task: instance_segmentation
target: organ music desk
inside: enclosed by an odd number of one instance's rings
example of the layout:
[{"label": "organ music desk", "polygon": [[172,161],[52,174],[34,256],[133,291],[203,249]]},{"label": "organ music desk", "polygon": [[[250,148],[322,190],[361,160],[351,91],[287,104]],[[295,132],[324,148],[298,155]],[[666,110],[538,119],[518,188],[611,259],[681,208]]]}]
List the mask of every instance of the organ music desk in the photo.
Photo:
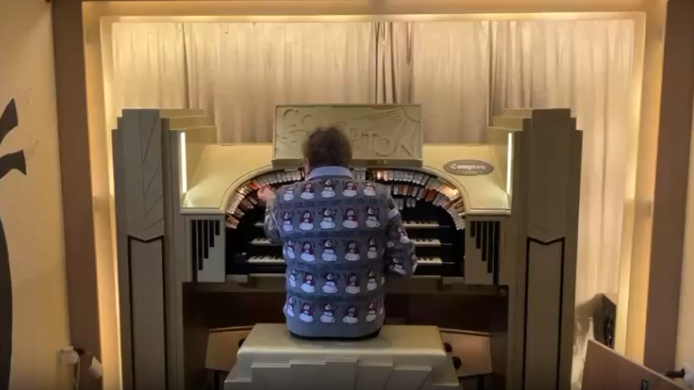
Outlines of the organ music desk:
[{"label": "organ music desk", "polygon": [[[508,110],[493,119],[485,144],[425,144],[419,106],[394,105],[348,106],[277,106],[273,144],[218,144],[215,124],[201,110],[125,110],[113,134],[122,354],[124,388],[196,389],[204,379],[205,350],[209,329],[283,322],[285,272],[280,247],[271,246],[261,231],[264,209],[257,200],[256,190],[263,185],[277,186],[303,179],[300,150],[302,138],[317,125],[337,122],[346,130],[354,149],[354,176],[388,186],[402,213],[421,262],[413,279],[387,283],[386,324],[432,325],[447,329],[440,334],[453,348],[452,355],[465,350],[465,340],[457,336],[470,330],[486,335],[495,389],[568,389],[570,385],[582,135],[568,109],[532,110]],[[475,356],[460,356],[464,364]]]}]

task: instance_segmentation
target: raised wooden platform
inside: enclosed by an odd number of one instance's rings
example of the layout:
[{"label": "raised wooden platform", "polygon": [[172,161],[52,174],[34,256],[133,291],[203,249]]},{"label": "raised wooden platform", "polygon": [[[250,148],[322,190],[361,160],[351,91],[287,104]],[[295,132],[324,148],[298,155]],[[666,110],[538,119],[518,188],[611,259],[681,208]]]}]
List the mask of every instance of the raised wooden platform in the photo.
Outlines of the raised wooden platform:
[{"label": "raised wooden platform", "polygon": [[354,389],[377,390],[384,389],[399,390],[460,389],[454,367],[445,352],[439,328],[426,326],[385,326],[377,338],[365,341],[353,342],[322,341],[316,342],[299,340],[290,336],[283,324],[259,324],[254,327],[238,354],[237,363],[225,381],[225,390],[254,389],[302,390],[313,389],[350,390]]}]

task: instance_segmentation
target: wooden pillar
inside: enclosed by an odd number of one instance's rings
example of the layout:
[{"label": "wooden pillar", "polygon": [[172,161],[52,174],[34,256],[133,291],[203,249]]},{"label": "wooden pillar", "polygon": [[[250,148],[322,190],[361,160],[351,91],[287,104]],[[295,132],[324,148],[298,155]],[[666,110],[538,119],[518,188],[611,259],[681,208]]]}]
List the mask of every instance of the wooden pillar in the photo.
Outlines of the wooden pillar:
[{"label": "wooden pillar", "polygon": [[101,379],[94,379],[86,369],[91,362],[92,355],[101,360],[101,349],[99,311],[99,301],[95,244],[90,155],[82,20],[82,2],[78,0],[64,0],[53,3],[53,21],[59,140],[63,207],[63,223],[71,341],[74,346],[90,352],[83,357],[80,384],[82,390],[102,389]]},{"label": "wooden pillar", "polygon": [[647,311],[644,347],[644,364],[660,373],[674,369],[675,362],[684,235],[689,156],[694,88],[694,0],[669,0],[667,7],[660,120],[659,125],[658,149],[650,269],[648,288]]}]

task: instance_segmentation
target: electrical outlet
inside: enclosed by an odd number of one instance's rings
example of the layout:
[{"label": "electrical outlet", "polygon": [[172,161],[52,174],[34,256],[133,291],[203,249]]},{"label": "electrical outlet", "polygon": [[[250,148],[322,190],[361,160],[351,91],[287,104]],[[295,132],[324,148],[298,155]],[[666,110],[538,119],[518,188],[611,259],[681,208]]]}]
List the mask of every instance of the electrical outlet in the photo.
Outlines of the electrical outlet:
[{"label": "electrical outlet", "polygon": [[103,369],[101,364],[98,359],[95,358],[97,357],[92,357],[91,365],[88,369],[93,378],[97,379],[101,377],[103,374]]},{"label": "electrical outlet", "polygon": [[76,364],[79,360],[79,356],[72,346],[68,346],[60,349],[59,353],[61,365],[67,366]]},{"label": "electrical outlet", "polygon": [[690,364],[684,364],[684,368],[685,374],[684,381],[688,388],[694,390],[694,370]]}]

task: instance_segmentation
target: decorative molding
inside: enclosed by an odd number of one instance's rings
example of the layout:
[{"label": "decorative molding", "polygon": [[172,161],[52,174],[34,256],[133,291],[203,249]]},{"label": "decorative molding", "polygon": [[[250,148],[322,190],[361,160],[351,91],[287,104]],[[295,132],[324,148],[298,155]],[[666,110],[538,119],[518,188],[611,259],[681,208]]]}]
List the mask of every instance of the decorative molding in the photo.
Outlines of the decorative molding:
[{"label": "decorative molding", "polygon": [[354,161],[371,161],[376,162],[385,160],[396,161],[400,164],[413,161],[421,165],[423,137],[421,122],[420,105],[293,105],[291,106],[277,106],[276,111],[273,157],[273,162],[291,162],[300,163],[303,158],[301,147],[305,138],[318,126],[337,125],[346,133],[352,144]]}]

